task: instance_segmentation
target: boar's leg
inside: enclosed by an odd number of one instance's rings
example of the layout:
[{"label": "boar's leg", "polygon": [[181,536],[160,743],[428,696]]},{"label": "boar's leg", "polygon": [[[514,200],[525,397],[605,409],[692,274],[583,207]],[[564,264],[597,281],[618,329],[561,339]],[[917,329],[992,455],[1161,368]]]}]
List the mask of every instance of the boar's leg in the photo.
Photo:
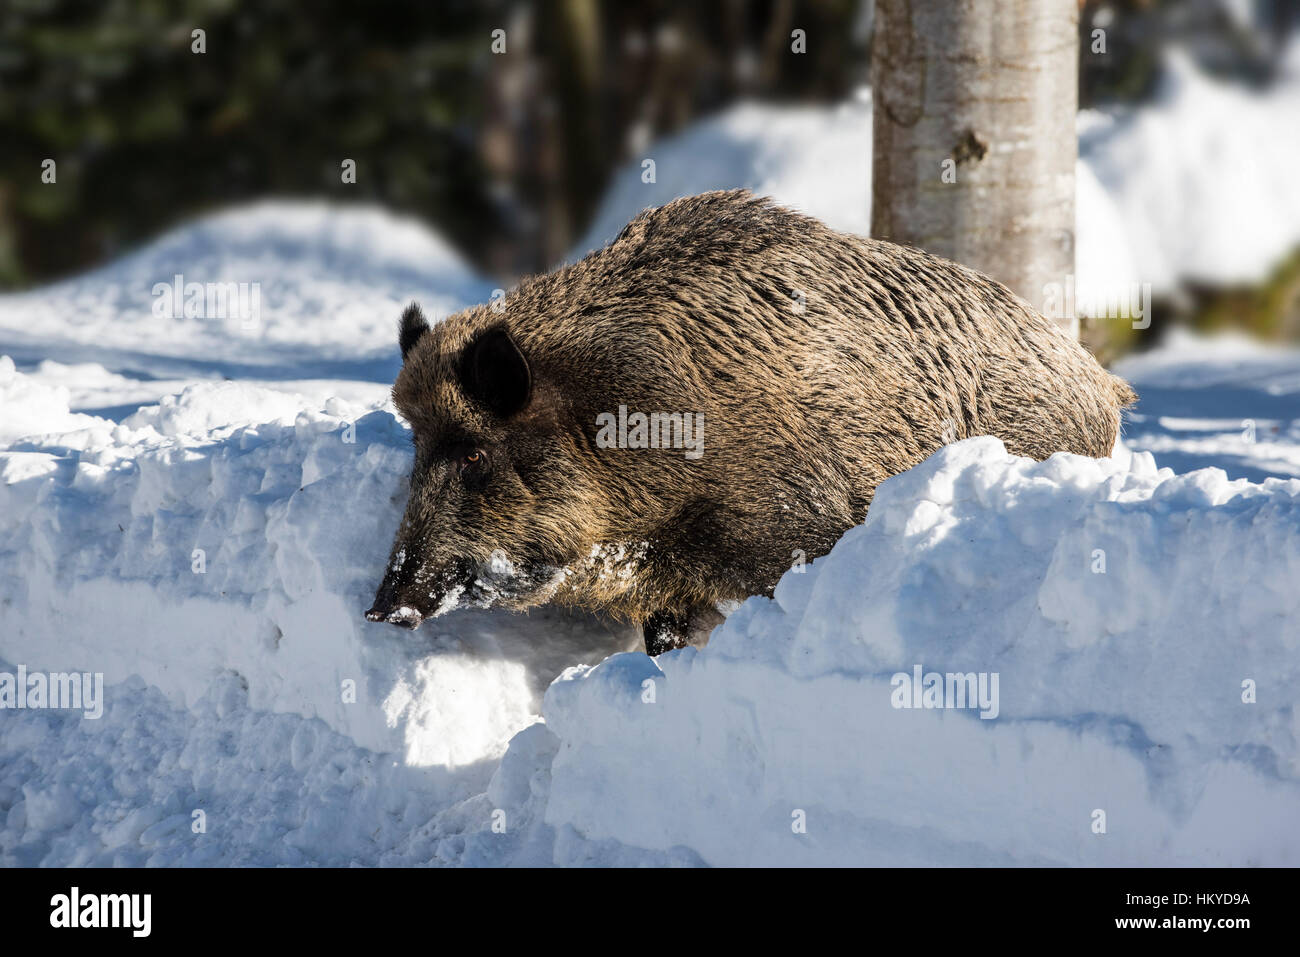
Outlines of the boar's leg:
[{"label": "boar's leg", "polygon": [[690,619],[687,614],[666,610],[662,610],[652,614],[643,624],[643,632],[646,654],[653,657],[673,649],[686,646],[689,642]]}]

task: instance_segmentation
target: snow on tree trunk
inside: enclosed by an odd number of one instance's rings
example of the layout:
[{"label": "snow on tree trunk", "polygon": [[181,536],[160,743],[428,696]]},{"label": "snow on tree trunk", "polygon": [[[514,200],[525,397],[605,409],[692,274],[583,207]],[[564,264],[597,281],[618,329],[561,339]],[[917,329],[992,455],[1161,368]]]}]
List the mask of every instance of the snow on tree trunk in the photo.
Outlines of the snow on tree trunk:
[{"label": "snow on tree trunk", "polygon": [[1078,51],[1076,0],[877,0],[871,74],[874,95],[872,233],[877,237],[914,245],[970,266],[1000,280],[1075,336],[1078,321],[1059,307],[1074,271],[1074,211]]}]

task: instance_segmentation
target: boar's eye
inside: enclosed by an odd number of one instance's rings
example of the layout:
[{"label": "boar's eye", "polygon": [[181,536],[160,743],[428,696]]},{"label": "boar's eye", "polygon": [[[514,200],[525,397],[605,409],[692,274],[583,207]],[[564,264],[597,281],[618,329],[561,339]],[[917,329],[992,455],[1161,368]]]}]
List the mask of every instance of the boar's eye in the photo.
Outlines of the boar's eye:
[{"label": "boar's eye", "polygon": [[467,452],[460,457],[458,464],[461,475],[477,472],[483,469],[486,465],[487,458],[485,453],[479,449],[474,449]]}]

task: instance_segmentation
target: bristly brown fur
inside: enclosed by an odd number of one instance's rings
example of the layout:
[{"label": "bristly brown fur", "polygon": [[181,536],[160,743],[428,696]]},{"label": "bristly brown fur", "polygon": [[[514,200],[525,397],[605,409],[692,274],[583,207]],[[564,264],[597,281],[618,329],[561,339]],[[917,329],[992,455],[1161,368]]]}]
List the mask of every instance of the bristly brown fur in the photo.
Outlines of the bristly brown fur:
[{"label": "bristly brown fur", "polygon": [[[525,280],[506,299],[504,312],[483,304],[452,316],[417,337],[404,325],[405,364],[393,390],[396,404],[413,428],[417,452],[410,503],[393,551],[405,569],[390,573],[388,600],[430,612],[451,566],[482,568],[498,548],[538,586],[501,602],[516,608],[552,599],[644,622],[658,612],[697,614],[717,603],[768,592],[798,554],[816,558],[864,517],[878,483],[919,463],[948,440],[988,434],[1001,438],[1011,453],[1042,459],[1058,451],[1106,457],[1116,441],[1122,407],[1136,400],[1128,385],[1104,371],[1084,348],[989,277],[915,249],[835,232],[818,222],[740,190],[695,195],[640,214],[609,246],[553,273]],[[622,406],[634,411],[704,414],[705,452],[693,461],[676,449],[598,449],[597,417]],[[528,365],[523,405],[503,416],[471,393],[462,370],[467,345],[494,329],[507,352],[514,343]],[[468,486],[454,466],[459,450],[483,448],[491,469]]]}]

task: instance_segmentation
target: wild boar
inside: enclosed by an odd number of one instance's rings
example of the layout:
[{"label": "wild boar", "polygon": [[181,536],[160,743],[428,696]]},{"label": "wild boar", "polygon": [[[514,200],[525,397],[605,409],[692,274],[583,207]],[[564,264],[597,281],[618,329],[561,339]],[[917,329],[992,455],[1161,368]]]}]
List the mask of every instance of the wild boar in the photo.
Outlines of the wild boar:
[{"label": "wild boar", "polygon": [[716,620],[718,605],[769,592],[791,564],[824,554],[847,529],[863,521],[878,483],[919,463],[947,442],[974,435],[997,435],[1012,453],[1042,459],[1058,451],[1101,457],[1113,451],[1123,408],[1137,397],[1074,340],[989,277],[913,248],[836,232],[818,222],[737,189],[684,198],[638,215],[609,246],[573,264],[523,282],[500,303],[472,307],[430,327],[414,303],[401,316],[399,342],[403,364],[393,389],[394,404],[410,425],[415,451],[409,498],[385,575],[366,618],[410,627],[462,605],[526,608],[551,600],[641,623],[649,655],[680,645],[697,626]]}]

